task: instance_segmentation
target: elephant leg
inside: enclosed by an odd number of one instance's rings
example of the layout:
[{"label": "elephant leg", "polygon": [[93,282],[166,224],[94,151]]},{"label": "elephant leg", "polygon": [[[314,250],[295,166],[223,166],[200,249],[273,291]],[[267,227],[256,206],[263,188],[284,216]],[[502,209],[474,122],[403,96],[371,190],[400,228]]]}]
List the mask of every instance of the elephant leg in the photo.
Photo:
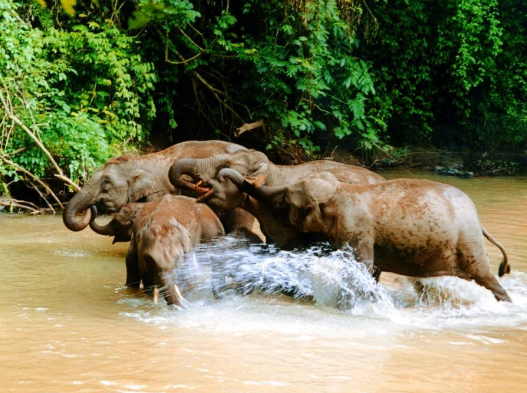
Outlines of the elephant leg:
[{"label": "elephant leg", "polygon": [[212,293],[215,299],[224,299],[224,292],[227,285],[226,278],[226,273],[222,266],[219,266],[219,264],[224,265],[218,262],[212,264],[212,277],[211,279]]},{"label": "elephant leg", "polygon": [[459,248],[457,253],[458,271],[460,271],[459,277],[470,280],[470,279],[474,279],[476,283],[490,290],[498,301],[504,301],[511,302],[509,295],[492,273],[490,269],[490,263],[483,244],[478,242],[472,242],[464,241],[464,246]]},{"label": "elephant leg", "polygon": [[174,280],[171,279],[167,273],[160,273],[159,276],[159,281],[161,285],[161,292],[168,306],[169,305],[177,305],[178,301],[175,291],[175,285]]},{"label": "elephant leg", "polygon": [[[363,288],[359,287],[357,279],[349,271],[345,270],[343,280],[342,287],[339,292],[339,296],[337,300],[337,307],[340,309],[347,309],[351,308],[357,297],[367,297],[368,293],[364,293]],[[353,251],[356,263],[363,264],[374,278],[374,279],[380,275],[380,269],[373,266],[374,245],[373,242],[366,239],[360,239],[350,244]]]},{"label": "elephant leg", "polygon": [[510,302],[512,301],[505,289],[501,285],[497,279],[493,274],[489,273],[488,275],[479,276],[475,276],[474,279],[476,283],[486,288],[492,292],[495,298],[499,301],[503,301]]},{"label": "elephant leg", "polygon": [[425,292],[425,286],[422,282],[421,280],[413,278],[414,279],[410,279],[410,283],[411,282],[416,293],[418,297],[422,299]]},{"label": "elephant leg", "polygon": [[168,305],[172,305],[178,308],[188,308],[189,303],[182,295],[177,284],[172,272],[164,272],[159,275],[160,282],[163,286],[161,290],[165,300]]},{"label": "elephant leg", "polygon": [[260,243],[265,242],[265,237],[262,232],[258,220],[251,214],[241,208],[237,208],[226,213],[222,221],[225,228],[226,233],[234,232],[239,233],[249,240],[252,243]]},{"label": "elephant leg", "polygon": [[378,284],[382,272],[381,270],[378,266],[373,265],[373,269],[372,276]]},{"label": "elephant leg", "polygon": [[144,293],[150,296],[153,294],[153,289],[155,284],[155,280],[152,278],[150,274],[146,273],[143,273],[141,277],[143,285],[143,289]]},{"label": "elephant leg", "polygon": [[137,251],[135,246],[132,241],[130,245],[126,258],[126,267],[127,271],[126,286],[133,288],[139,288],[141,280],[141,276],[139,268]]}]

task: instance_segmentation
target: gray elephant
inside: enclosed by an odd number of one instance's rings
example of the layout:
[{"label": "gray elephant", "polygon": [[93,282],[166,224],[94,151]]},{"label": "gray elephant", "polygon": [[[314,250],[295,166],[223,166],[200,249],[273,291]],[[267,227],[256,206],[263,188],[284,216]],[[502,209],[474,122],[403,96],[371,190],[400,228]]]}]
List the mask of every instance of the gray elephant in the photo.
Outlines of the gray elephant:
[{"label": "gray elephant", "polygon": [[228,179],[258,200],[272,206],[275,214],[285,214],[290,224],[300,232],[321,234],[330,239],[339,247],[350,245],[358,262],[373,262],[380,270],[415,277],[431,277],[449,275],[471,280],[490,290],[498,300],[510,301],[510,297],[490,270],[490,265],[484,244],[483,235],[500,248],[504,254],[504,260],[500,263],[499,275],[510,272],[506,253],[502,246],[482,227],[476,208],[468,196],[453,186],[426,180],[397,179],[376,184],[346,184],[341,182],[331,173],[319,173],[293,184],[275,187],[255,187],[233,170],[225,169],[218,174],[219,181]]},{"label": "gray elephant", "polygon": [[150,292],[154,286],[160,286],[162,293],[168,305],[183,306],[185,302],[175,282],[174,275],[184,254],[190,251],[198,244],[202,242],[207,242],[218,236],[224,235],[224,229],[218,217],[208,206],[196,203],[195,199],[183,196],[166,195],[153,202],[125,204],[107,225],[99,226],[93,219],[89,224],[95,232],[102,235],[113,236],[119,239],[131,239],[126,259],[127,273],[126,286],[138,288],[142,279],[145,291]]},{"label": "gray elephant", "polygon": [[[282,216],[274,214],[265,203],[261,203],[256,199],[249,197],[231,182],[220,182],[217,178],[219,171],[224,168],[230,168],[241,174],[245,180],[255,187],[263,185],[272,186],[280,186],[298,181],[311,174],[323,171],[331,172],[341,181],[349,183],[374,184],[385,181],[383,177],[364,168],[325,160],[309,162],[301,165],[289,166],[276,165],[271,162],[264,153],[253,150],[244,150],[228,154],[221,154],[202,159],[185,158],[177,161],[170,167],[169,178],[175,187],[189,189],[201,194],[198,200],[216,208],[231,210],[240,207],[249,212],[257,218],[261,226],[262,231],[269,241],[276,243],[282,246],[293,246],[314,240],[304,234],[298,233]],[[188,177],[192,178],[191,182]]]},{"label": "gray elephant", "polygon": [[[63,220],[66,227],[73,231],[80,231],[87,227],[91,219],[91,212],[90,207],[96,206],[98,211],[104,213],[116,212],[127,203],[148,201],[156,199],[168,193],[180,193],[168,180],[168,171],[173,162],[183,157],[205,158],[220,153],[233,153],[240,150],[246,150],[243,146],[221,141],[189,141],[178,144],[159,152],[138,156],[124,156],[115,158],[107,162],[101,169],[96,172],[79,192],[71,199],[63,213]],[[247,233],[252,234],[253,227],[258,226],[254,217],[239,209],[227,215],[222,212],[218,211],[227,230],[232,231],[240,228]]]}]

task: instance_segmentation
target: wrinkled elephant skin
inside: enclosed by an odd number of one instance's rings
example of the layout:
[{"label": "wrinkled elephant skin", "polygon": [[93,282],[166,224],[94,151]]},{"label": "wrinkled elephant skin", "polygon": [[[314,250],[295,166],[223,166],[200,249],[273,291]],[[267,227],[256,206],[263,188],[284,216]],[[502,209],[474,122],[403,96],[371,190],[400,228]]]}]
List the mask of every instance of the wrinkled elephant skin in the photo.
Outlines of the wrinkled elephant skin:
[{"label": "wrinkled elephant skin", "polygon": [[289,244],[302,243],[306,239],[300,239],[298,232],[292,229],[283,219],[280,215],[271,214],[269,208],[255,199],[247,196],[239,186],[232,181],[218,178],[219,171],[227,168],[241,175],[244,181],[257,188],[263,185],[270,186],[279,186],[296,182],[311,174],[326,171],[331,172],[342,182],[372,184],[385,181],[381,176],[364,168],[326,160],[314,161],[294,166],[276,165],[271,162],[264,153],[253,150],[245,150],[229,154],[222,154],[202,159],[182,159],[174,163],[170,169],[169,178],[175,187],[184,188],[195,191],[201,194],[200,201],[206,203],[210,206],[230,210],[241,207],[258,218],[263,232],[268,240],[283,246]]},{"label": "wrinkled elephant skin", "polygon": [[218,236],[224,235],[224,229],[218,217],[208,206],[196,203],[195,199],[183,196],[166,195],[155,201],[143,203],[131,203],[124,206],[109,223],[103,226],[97,225],[93,219],[90,225],[98,234],[132,239],[126,257],[127,277],[126,284],[130,287],[139,287],[141,280],[146,291],[151,291],[153,286],[160,286],[163,295],[167,303],[182,307],[185,303],[174,280],[174,274],[183,255],[201,242],[207,242]]},{"label": "wrinkled elephant skin", "polygon": [[[84,229],[89,223],[91,219],[90,207],[95,206],[99,212],[104,213],[116,212],[127,203],[141,201],[141,202],[154,200],[168,193],[180,193],[179,189],[173,187],[168,178],[168,171],[173,162],[183,157],[203,158],[222,153],[231,153],[241,150],[245,150],[244,146],[221,141],[190,141],[177,144],[169,148],[159,152],[138,156],[124,156],[115,158],[107,162],[101,169],[96,172],[79,192],[69,202],[63,214],[64,225],[73,231],[79,231]],[[240,225],[251,230],[255,220],[248,213],[236,215],[234,226]]]},{"label": "wrinkled elephant skin", "polygon": [[[300,232],[322,234],[340,247],[347,245],[351,246],[358,261],[373,264],[381,270],[414,277],[431,277],[449,275],[471,280],[490,290],[498,300],[511,301],[507,293],[490,270],[490,264],[484,244],[484,235],[493,243],[500,246],[482,226],[475,206],[468,196],[455,187],[427,180],[398,179],[376,184],[347,184],[340,182],[331,173],[320,173],[304,180],[284,187],[264,187],[250,191],[250,185],[246,185],[247,191],[275,206],[275,210],[287,208],[289,222]],[[505,255],[499,272],[510,272],[505,251],[501,248]]]}]

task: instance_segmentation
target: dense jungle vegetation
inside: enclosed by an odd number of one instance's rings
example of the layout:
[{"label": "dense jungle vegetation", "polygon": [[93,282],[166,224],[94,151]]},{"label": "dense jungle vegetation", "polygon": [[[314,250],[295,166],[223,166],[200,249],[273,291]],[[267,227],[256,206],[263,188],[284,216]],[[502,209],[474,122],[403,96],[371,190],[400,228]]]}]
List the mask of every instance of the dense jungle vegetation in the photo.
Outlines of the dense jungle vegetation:
[{"label": "dense jungle vegetation", "polygon": [[160,148],[183,140],[219,138],[266,150],[279,161],[294,163],[306,158],[316,158],[335,146],[371,161],[380,157],[392,161],[407,153],[409,146],[433,147],[462,153],[480,167],[516,169],[525,157],[527,142],[527,0],[245,0],[1,0],[0,7],[0,195],[16,194],[18,188],[40,194],[39,202],[58,203],[110,157],[154,143]]}]

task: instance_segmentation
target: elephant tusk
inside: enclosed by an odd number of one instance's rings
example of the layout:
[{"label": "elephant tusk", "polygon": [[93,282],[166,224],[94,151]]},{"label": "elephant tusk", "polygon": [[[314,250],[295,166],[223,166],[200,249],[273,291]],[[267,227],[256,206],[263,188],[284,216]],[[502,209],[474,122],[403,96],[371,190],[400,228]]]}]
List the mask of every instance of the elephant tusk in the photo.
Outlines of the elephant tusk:
[{"label": "elephant tusk", "polygon": [[195,187],[198,187],[205,182],[203,180],[199,180],[195,185],[197,186]]},{"label": "elephant tusk", "polygon": [[154,288],[154,299],[153,299],[155,304],[157,305],[158,304],[159,296],[159,289],[156,285]]},{"label": "elephant tusk", "polygon": [[197,197],[197,202],[200,203],[204,203],[210,199],[213,196],[214,190],[213,188],[209,188],[206,193],[198,198]]},{"label": "elephant tusk", "polygon": [[177,299],[180,304],[180,308],[181,307],[185,309],[190,305],[190,301],[189,303],[182,295],[177,285],[174,285],[174,288]]}]

